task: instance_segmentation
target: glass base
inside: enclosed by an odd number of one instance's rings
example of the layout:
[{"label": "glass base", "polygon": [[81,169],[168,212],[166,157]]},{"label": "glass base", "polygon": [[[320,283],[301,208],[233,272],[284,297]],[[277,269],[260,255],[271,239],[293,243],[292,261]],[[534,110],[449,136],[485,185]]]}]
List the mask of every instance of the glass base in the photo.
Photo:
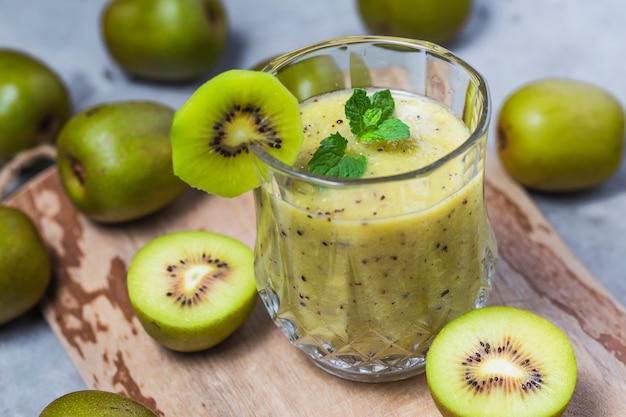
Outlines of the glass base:
[{"label": "glass base", "polygon": [[336,363],[335,361],[326,359],[312,359],[312,362],[319,368],[332,375],[351,381],[369,383],[376,383],[391,382],[403,380],[422,374],[425,370],[425,359],[416,360],[410,367],[404,368],[378,368],[374,369],[345,367],[340,363]]},{"label": "glass base", "polygon": [[369,345],[378,347],[376,355],[365,353],[347,343],[343,343],[341,347],[333,346],[331,342],[320,337],[309,334],[301,334],[299,327],[292,320],[278,316],[279,302],[278,295],[274,292],[270,280],[266,287],[259,292],[262,301],[276,325],[288,339],[292,345],[307,355],[315,365],[332,375],[353,381],[372,383],[398,381],[418,375],[425,371],[425,353],[423,347],[421,353],[407,351],[402,348],[395,346],[393,342],[374,332],[372,333]]}]

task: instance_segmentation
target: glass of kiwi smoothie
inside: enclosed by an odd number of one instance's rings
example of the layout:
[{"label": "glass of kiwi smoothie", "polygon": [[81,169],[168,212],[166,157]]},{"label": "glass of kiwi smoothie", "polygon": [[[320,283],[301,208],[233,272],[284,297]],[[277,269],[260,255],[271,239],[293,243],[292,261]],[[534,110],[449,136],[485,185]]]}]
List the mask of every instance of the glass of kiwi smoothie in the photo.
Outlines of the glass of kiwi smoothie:
[{"label": "glass of kiwi smoothie", "polygon": [[497,252],[495,239],[487,217],[484,194],[484,168],[490,112],[489,91],[484,78],[469,65],[445,49],[427,42],[385,37],[346,37],[308,46],[275,59],[262,70],[278,77],[299,99],[305,137],[298,160],[293,166],[284,164],[258,148],[254,151],[260,158],[259,170],[264,182],[254,192],[258,228],[255,249],[255,272],[259,293],[274,322],[294,345],[309,355],[317,366],[332,374],[351,380],[373,382],[400,380],[424,372],[426,353],[433,338],[446,323],[463,313],[484,306],[491,289]]}]

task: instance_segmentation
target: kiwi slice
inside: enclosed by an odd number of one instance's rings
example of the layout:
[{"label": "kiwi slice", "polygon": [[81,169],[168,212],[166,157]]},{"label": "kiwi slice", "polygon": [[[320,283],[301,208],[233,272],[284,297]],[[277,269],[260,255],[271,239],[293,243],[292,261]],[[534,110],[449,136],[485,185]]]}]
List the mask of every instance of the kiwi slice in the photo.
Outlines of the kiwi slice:
[{"label": "kiwi slice", "polygon": [[161,345],[176,351],[189,352],[207,349],[221,342],[241,326],[251,312],[256,302],[256,287],[253,268],[254,259],[252,250],[239,240],[217,233],[202,231],[177,231],[157,237],[139,249],[132,260],[128,270],[127,279],[128,292],[132,307],[146,332]]},{"label": "kiwi slice", "polygon": [[225,197],[234,197],[259,186],[261,181],[257,156],[251,150],[252,145],[261,148],[280,161],[290,165],[294,163],[300,150],[304,135],[298,100],[280,81],[271,74],[252,70],[228,70],[214,77],[199,87],[175,114],[172,124],[171,135],[174,173],[193,187]]},{"label": "kiwi slice", "polygon": [[486,417],[507,416],[526,417],[561,416],[573,394],[576,382],[577,369],[573,348],[567,336],[551,322],[528,311],[510,307],[495,306],[482,308],[465,314],[449,322],[436,337],[428,352],[426,360],[426,375],[430,391],[437,406],[444,416],[465,417]]}]

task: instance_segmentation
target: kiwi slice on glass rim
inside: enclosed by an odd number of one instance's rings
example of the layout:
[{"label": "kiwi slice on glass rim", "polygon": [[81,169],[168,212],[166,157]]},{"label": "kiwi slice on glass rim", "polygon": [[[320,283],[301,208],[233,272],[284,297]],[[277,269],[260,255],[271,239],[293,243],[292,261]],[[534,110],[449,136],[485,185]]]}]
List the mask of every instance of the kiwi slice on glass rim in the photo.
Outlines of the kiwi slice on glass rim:
[{"label": "kiwi slice on glass rim", "polygon": [[220,73],[200,86],[175,114],[170,135],[172,144],[173,164],[174,173],[193,187],[225,197],[234,197],[259,186],[262,179],[257,169],[259,162],[251,147],[258,146],[283,163],[290,165],[294,163],[300,150],[304,135],[298,99],[272,74],[251,70],[238,70],[234,69]]},{"label": "kiwi slice on glass rim", "polygon": [[576,384],[577,368],[573,348],[567,335],[546,319],[528,311],[512,307],[494,306],[475,310],[460,316],[447,324],[435,338],[428,352],[426,360],[426,375],[429,388],[436,405],[445,417],[497,417],[504,416],[527,417],[549,417],[561,416],[569,403]]},{"label": "kiwi slice on glass rim", "polygon": [[257,295],[253,268],[254,259],[252,250],[238,239],[212,232],[191,230],[174,232],[157,237],[140,248],[131,261],[127,275],[127,285],[130,302],[140,322],[148,334],[161,345],[176,351],[189,352],[207,349],[221,342],[239,328],[251,313],[256,303]]}]

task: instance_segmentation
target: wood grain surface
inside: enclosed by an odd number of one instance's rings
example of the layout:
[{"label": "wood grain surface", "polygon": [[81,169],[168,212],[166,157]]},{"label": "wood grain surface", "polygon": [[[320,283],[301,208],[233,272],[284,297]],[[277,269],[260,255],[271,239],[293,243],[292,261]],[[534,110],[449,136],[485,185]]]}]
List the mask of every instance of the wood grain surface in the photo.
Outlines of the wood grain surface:
[{"label": "wood grain surface", "polygon": [[[123,225],[105,226],[96,224],[77,213],[62,191],[54,168],[50,168],[34,179],[8,200],[8,204],[21,208],[32,217],[46,242],[54,262],[53,284],[42,304],[44,315],[89,387],[122,393],[144,403],[162,416],[439,416],[429,394],[424,375],[400,382],[375,384],[349,382],[324,373],[294,348],[271,322],[260,302],[244,326],[222,344],[205,352],[189,354],[174,353],[158,346],[146,334],[133,314],[126,292],[126,270],[136,250],[154,237],[175,230],[202,229],[220,232],[233,236],[252,246],[255,235],[255,221],[251,193],[229,200],[191,190],[165,210],[142,220]],[[573,255],[522,189],[508,179],[492,155],[487,158],[486,191],[489,214],[498,241],[499,257],[494,288],[489,304],[509,305],[528,309],[551,320],[568,334],[574,346],[579,369],[577,387],[565,416],[624,417],[626,413],[626,310],[609,295]]]}]

